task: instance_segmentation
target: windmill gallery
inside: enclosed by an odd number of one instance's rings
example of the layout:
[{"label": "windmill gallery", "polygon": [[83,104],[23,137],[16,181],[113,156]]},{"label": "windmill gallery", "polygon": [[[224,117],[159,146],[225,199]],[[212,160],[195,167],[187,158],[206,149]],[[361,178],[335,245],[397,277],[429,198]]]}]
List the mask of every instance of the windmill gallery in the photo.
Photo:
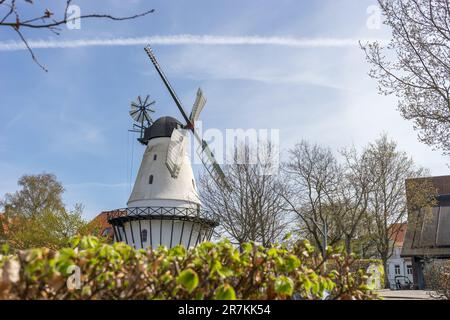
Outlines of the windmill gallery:
[{"label": "windmill gallery", "polygon": [[199,145],[197,153],[211,178],[223,188],[228,188],[223,172],[206,142],[200,137],[195,128],[195,124],[206,102],[203,92],[199,89],[191,112],[188,118],[180,101],[161,68],[151,48],[147,46],[145,50],[180,112],[185,124],[172,117],[161,117],[154,121],[150,118],[151,107],[155,101],[149,102],[149,95],[144,99],[138,98],[137,102],[131,104],[130,115],[136,123],[133,126],[133,131],[140,134],[138,141],[146,147],[136,179],[126,208],[114,210],[107,213],[108,221],[113,227],[115,241],[124,242],[135,248],[157,247],[162,244],[169,248],[181,244],[188,248],[210,239],[214,228],[218,224],[202,207],[198,194],[190,159],[186,151],[187,138],[189,130]]}]

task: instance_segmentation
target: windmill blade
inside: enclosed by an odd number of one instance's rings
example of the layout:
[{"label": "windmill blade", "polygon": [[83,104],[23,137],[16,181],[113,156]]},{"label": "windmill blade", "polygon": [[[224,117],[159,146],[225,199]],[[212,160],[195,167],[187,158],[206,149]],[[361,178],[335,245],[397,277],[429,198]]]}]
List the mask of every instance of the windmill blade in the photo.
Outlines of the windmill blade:
[{"label": "windmill blade", "polygon": [[147,108],[147,102],[150,97],[150,95],[147,95],[143,104],[145,108],[146,106]]},{"label": "windmill blade", "polygon": [[131,102],[130,115],[132,115],[132,116],[140,111],[140,107],[133,102],[132,104]]},{"label": "windmill blade", "polygon": [[154,66],[161,78],[169,92],[172,98],[177,106],[188,126],[192,126],[191,125],[190,121],[185,112],[182,106],[180,101],[175,92],[164,73],[156,59],[156,57],[153,52],[150,46],[148,44],[148,46],[144,48],[144,49],[149,57]]},{"label": "windmill blade", "polygon": [[142,110],[138,109],[139,110],[130,110],[129,114],[135,121],[140,123],[145,118],[144,113]]},{"label": "windmill blade", "polygon": [[168,148],[166,159],[166,165],[172,177],[173,178],[177,178],[182,164],[185,152],[185,148],[187,135],[187,129],[175,129],[172,133],[170,142]]},{"label": "windmill blade", "polygon": [[228,183],[227,183],[225,175],[220,166],[216,160],[207,142],[200,138],[195,129],[191,129],[195,138],[199,144],[199,146],[196,151],[202,162],[205,168],[214,181],[218,184],[219,187],[224,188],[230,191],[231,189]]},{"label": "windmill blade", "polygon": [[200,114],[204,107],[207,101],[200,87],[197,92],[196,100],[195,101],[190,115],[189,118],[192,124],[198,120]]},{"label": "windmill blade", "polygon": [[131,108],[129,112],[130,116],[134,119],[133,120],[140,122],[138,121],[139,117],[139,113],[141,112],[141,109],[136,103],[132,102],[131,104]]}]

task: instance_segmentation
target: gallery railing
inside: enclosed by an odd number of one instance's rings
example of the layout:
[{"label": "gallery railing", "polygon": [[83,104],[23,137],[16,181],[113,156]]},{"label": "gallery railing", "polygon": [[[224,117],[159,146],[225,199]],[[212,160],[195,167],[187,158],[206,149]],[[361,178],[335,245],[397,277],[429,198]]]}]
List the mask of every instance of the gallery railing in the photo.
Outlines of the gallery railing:
[{"label": "gallery railing", "polygon": [[152,219],[175,220],[181,220],[198,222],[202,224],[206,224],[214,227],[218,225],[218,222],[210,212],[202,209],[185,207],[133,207],[129,208],[123,208],[107,212],[107,219],[110,224],[123,223],[124,221],[140,219]]}]

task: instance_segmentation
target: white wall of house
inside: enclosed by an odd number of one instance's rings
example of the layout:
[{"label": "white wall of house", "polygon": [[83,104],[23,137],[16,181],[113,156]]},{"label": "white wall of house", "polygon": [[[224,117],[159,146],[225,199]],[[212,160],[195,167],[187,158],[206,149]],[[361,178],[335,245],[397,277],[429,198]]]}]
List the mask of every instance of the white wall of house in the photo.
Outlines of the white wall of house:
[{"label": "white wall of house", "polygon": [[[405,258],[400,257],[400,255],[402,248],[401,246],[395,246],[392,256],[388,260],[388,276],[391,287],[391,289],[396,289],[396,285],[395,276],[403,276],[408,278],[413,283],[412,264],[411,259]],[[406,280],[405,278],[398,278],[400,283],[404,284]]]}]

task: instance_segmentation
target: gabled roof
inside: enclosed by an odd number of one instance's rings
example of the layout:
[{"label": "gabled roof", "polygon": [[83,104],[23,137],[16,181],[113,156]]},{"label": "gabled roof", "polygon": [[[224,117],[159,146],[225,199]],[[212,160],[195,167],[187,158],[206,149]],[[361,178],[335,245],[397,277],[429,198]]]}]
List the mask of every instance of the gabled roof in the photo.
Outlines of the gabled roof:
[{"label": "gabled roof", "polygon": [[92,227],[92,234],[93,232],[95,236],[106,236],[112,239],[114,235],[114,231],[112,225],[109,224],[107,218],[107,212],[102,212],[96,216],[90,223]]},{"label": "gabled roof", "polygon": [[450,257],[450,176],[429,177],[438,191],[437,199],[439,204],[431,208],[423,208],[408,213],[408,224],[401,256],[407,257],[416,256],[425,256],[439,258],[446,258]]},{"label": "gabled roof", "polygon": [[391,225],[389,229],[390,235],[390,240],[394,242],[394,246],[402,247],[403,245],[406,232],[407,228],[407,223],[405,222],[403,223],[396,223]]}]

